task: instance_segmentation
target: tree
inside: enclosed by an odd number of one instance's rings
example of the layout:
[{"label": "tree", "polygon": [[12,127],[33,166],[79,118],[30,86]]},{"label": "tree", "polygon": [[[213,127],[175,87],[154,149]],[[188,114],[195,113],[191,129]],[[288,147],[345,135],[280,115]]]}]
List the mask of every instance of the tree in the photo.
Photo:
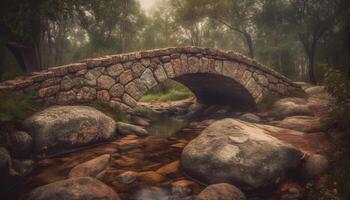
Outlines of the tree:
[{"label": "tree", "polygon": [[298,39],[301,43],[308,59],[309,81],[314,84],[316,83],[316,79],[314,73],[315,59],[317,48],[318,43],[324,34],[335,25],[337,17],[341,12],[339,9],[340,0],[289,0],[290,5],[290,9],[288,13],[289,17],[289,22],[295,29]]},{"label": "tree", "polygon": [[40,70],[42,66],[40,48],[43,36],[47,32],[49,27],[44,25],[48,20],[57,21],[64,15],[71,12],[74,1],[62,0],[63,1],[47,0],[30,0],[26,1],[16,0],[5,0],[2,4],[0,11],[2,14],[0,21],[0,26],[1,36],[6,46],[13,54],[22,70],[26,72]]}]

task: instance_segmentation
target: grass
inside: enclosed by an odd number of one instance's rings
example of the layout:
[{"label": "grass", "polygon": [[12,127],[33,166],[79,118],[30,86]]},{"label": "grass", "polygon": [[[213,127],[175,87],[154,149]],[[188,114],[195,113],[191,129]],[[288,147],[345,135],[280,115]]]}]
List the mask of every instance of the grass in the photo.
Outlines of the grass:
[{"label": "grass", "polygon": [[145,102],[149,102],[158,101],[160,102],[175,101],[184,99],[195,96],[193,94],[188,88],[181,84],[175,81],[171,80],[166,80],[161,84],[152,89],[140,99],[140,101]]}]

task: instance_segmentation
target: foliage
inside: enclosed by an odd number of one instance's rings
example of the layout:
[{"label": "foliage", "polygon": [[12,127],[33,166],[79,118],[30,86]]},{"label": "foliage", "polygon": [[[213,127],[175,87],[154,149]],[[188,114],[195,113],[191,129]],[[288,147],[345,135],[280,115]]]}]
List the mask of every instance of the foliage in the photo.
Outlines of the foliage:
[{"label": "foliage", "polygon": [[192,92],[187,88],[183,85],[175,81],[170,80],[166,80],[161,84],[151,89],[147,94],[142,97],[140,101],[148,102],[153,101],[162,101],[160,102],[169,101],[173,101],[185,99],[193,96]]},{"label": "foliage", "polygon": [[0,95],[0,124],[2,123],[15,122],[21,121],[40,108],[39,103],[35,100],[35,96],[31,94],[26,94],[11,92],[1,92]]},{"label": "foliage", "polygon": [[309,182],[306,186],[306,195],[305,193],[306,198],[304,199],[309,200],[340,200],[340,199],[333,189],[334,185],[333,178],[327,175],[327,176],[322,177],[320,178],[322,179]]},{"label": "foliage", "polygon": [[90,106],[102,112],[110,117],[116,121],[118,121],[128,123],[130,122],[130,115],[125,112],[121,110],[117,109],[112,109],[107,105],[102,103],[96,102],[91,103],[87,104],[87,106]]},{"label": "foliage", "polygon": [[324,83],[329,94],[335,98],[336,103],[333,107],[331,111],[323,118],[324,126],[328,128],[332,127],[336,127],[345,130],[350,130],[350,126],[349,122],[350,120],[350,80],[346,77],[345,73],[331,67],[326,67],[325,74]]}]

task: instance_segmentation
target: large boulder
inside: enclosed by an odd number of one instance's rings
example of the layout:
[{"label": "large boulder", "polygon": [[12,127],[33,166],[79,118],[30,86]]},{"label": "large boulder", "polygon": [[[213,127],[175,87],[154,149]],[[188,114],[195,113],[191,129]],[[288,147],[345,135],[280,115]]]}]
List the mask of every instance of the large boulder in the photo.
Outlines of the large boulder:
[{"label": "large boulder", "polygon": [[259,128],[253,124],[233,119],[224,119],[214,123],[207,128],[196,138],[189,143],[184,149],[181,156],[181,161],[182,169],[189,175],[206,183],[215,183],[228,182],[247,190],[265,187],[272,186],[280,182],[286,175],[289,170],[295,168],[299,165],[302,153],[291,145],[286,144],[271,136],[266,134],[265,129]]},{"label": "large boulder", "polygon": [[47,185],[42,186],[35,189],[29,194],[28,200],[79,200],[120,200],[119,196],[114,192],[114,190],[98,180],[90,177],[81,177],[79,178],[69,179],[52,183]]},{"label": "large boulder", "polygon": [[282,119],[289,116],[302,115],[312,116],[313,114],[312,110],[311,110],[307,104],[308,102],[306,99],[302,98],[286,98],[278,100],[274,103],[270,112],[272,116],[277,118]]},{"label": "large boulder", "polygon": [[83,106],[54,106],[37,113],[25,120],[24,125],[33,138],[34,146],[34,151],[37,153],[56,153],[87,145],[109,140],[115,136],[116,122],[111,118],[99,111],[91,107]]},{"label": "large boulder", "polygon": [[320,122],[320,118],[316,117],[306,116],[290,116],[292,117],[288,117],[280,121],[276,121],[271,123],[273,125],[280,127],[294,130],[304,132],[309,132],[307,133],[314,132],[318,132],[322,130],[322,127]]},{"label": "large boulder", "polygon": [[71,178],[74,177],[85,177],[89,176],[91,177],[95,177],[101,172],[108,167],[111,157],[109,154],[105,154],[93,159],[80,164],[74,167],[70,172],[68,176]]}]

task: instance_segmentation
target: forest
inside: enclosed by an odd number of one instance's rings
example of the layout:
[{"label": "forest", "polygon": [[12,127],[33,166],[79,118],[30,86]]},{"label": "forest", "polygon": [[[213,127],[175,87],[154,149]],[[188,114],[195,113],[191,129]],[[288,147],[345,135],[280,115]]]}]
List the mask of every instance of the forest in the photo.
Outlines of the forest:
[{"label": "forest", "polygon": [[350,200],[350,0],[2,0],[0,8],[0,199],[7,200],[266,200]]},{"label": "forest", "polygon": [[322,82],[325,65],[339,69],[348,74],[349,68],[349,2],[345,0],[249,0],[242,1],[226,0],[213,1],[209,0],[190,0],[158,1],[150,11],[146,12],[142,9],[139,0],[102,0],[98,1],[88,0],[64,0],[12,1],[6,0],[2,3],[1,12],[0,74],[1,80],[9,79],[24,72],[29,72],[69,63],[90,57],[165,47],[188,46],[194,46],[213,47],[237,51],[258,61],[296,80],[308,80],[313,83]]}]

